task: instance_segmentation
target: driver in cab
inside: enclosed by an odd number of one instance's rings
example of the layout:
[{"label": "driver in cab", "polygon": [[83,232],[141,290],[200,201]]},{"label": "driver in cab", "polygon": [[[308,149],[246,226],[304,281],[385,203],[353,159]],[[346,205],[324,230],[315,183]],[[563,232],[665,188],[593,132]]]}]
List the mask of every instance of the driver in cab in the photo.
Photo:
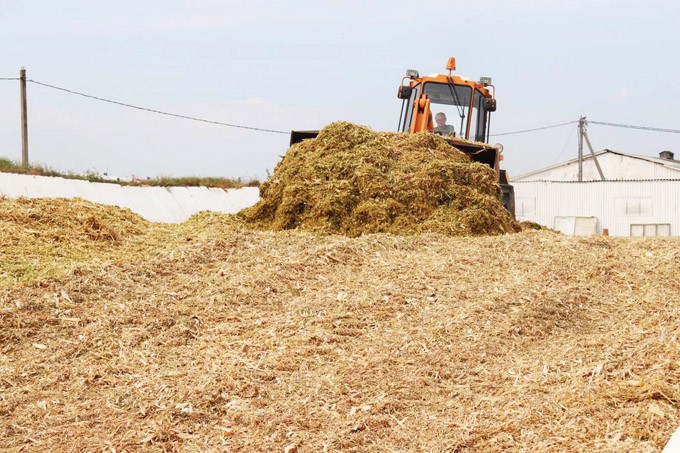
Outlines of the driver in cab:
[{"label": "driver in cab", "polygon": [[455,136],[455,130],[453,126],[446,124],[446,119],[447,121],[446,115],[442,112],[440,112],[435,115],[435,121],[437,125],[433,130],[433,132],[441,135],[448,136]]}]

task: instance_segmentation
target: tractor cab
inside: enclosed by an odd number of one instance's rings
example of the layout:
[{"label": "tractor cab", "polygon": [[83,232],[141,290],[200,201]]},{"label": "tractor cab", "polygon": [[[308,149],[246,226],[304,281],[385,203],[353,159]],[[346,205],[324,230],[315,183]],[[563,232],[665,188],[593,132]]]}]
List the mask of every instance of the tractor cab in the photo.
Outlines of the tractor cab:
[{"label": "tractor cab", "polygon": [[461,138],[478,142],[488,143],[488,128],[490,120],[490,113],[496,110],[496,101],[493,93],[489,88],[494,89],[490,78],[481,78],[479,82],[469,81],[451,73],[455,68],[455,58],[450,58],[447,65],[450,74],[439,74],[421,77],[417,70],[408,70],[398,91],[398,97],[403,100],[398,130],[411,133],[426,131],[438,133],[442,130],[441,120],[445,119],[447,127],[442,135],[453,136],[451,126],[455,131],[455,136]]},{"label": "tractor cab", "polygon": [[455,58],[449,58],[447,65],[450,74],[437,74],[421,77],[417,70],[408,70],[398,90],[398,97],[403,100],[398,129],[400,132],[414,133],[427,131],[442,135],[454,146],[471,156],[473,160],[487,164],[497,172],[500,181],[504,182],[505,175],[500,169],[501,147],[488,145],[490,118],[490,113],[496,110],[496,103],[490,78],[482,78],[477,82],[451,74],[455,68]]}]

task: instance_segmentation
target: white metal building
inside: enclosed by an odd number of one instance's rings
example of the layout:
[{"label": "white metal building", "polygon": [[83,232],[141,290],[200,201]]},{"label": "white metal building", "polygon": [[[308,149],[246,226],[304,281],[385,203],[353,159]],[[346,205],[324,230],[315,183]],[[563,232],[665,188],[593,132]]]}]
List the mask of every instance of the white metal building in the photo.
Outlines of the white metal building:
[{"label": "white metal building", "polygon": [[577,159],[522,175],[512,179],[515,193],[517,220],[529,220],[561,231],[567,234],[584,235],[605,233],[614,236],[680,236],[680,160],[675,160],[673,153],[664,150],[658,158],[632,155],[606,149],[594,154],[606,180],[601,179],[592,156],[585,157],[582,163],[583,182],[578,182],[578,163]]}]

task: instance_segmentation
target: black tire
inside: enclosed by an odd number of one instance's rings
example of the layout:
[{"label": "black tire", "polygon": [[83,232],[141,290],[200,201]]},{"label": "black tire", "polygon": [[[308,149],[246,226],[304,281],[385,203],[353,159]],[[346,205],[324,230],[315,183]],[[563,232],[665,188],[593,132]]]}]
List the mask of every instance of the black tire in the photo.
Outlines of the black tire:
[{"label": "black tire", "polygon": [[515,210],[515,200],[514,187],[509,184],[500,184],[502,190],[503,202],[504,206],[510,213],[516,221]]}]

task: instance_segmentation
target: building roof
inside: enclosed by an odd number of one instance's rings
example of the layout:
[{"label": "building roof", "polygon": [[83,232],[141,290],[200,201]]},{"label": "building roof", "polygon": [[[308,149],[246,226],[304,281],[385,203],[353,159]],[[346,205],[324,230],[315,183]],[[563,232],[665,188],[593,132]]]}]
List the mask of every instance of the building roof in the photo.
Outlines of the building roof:
[{"label": "building roof", "polygon": [[[636,155],[608,149],[604,149],[595,153],[595,157],[610,153],[630,158],[643,160],[654,164],[658,164],[671,169],[680,171],[680,160],[674,159],[664,159],[659,157],[655,157]],[[546,171],[573,164],[578,163],[578,157],[564,162],[536,170],[511,178],[512,180],[517,180],[532,176]],[[591,160],[593,156],[589,154],[583,156],[583,160]]]}]

